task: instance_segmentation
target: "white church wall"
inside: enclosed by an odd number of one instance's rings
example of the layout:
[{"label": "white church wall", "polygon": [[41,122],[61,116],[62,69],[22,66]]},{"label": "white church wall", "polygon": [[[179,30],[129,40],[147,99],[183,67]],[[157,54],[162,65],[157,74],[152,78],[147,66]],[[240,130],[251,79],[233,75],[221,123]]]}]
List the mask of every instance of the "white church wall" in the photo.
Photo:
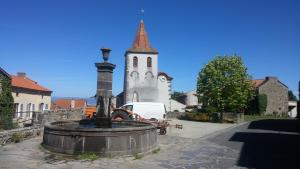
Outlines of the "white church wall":
[{"label": "white church wall", "polygon": [[[146,54],[128,53],[126,57],[127,60],[126,73],[128,73],[127,77],[126,88],[126,103],[132,102],[135,101],[140,101],[153,102],[158,99],[157,78],[157,54]],[[137,66],[133,66],[133,60],[134,56],[138,58],[138,62]],[[151,56],[151,67],[147,67],[147,58]]]}]

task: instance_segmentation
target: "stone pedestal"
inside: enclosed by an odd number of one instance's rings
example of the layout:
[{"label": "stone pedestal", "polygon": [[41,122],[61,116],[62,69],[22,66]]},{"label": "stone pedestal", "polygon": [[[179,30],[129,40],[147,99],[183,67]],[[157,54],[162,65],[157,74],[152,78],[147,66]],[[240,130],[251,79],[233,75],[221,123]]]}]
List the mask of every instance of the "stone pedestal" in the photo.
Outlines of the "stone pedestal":
[{"label": "stone pedestal", "polygon": [[96,93],[97,101],[97,109],[95,123],[96,127],[106,128],[110,128],[111,127],[110,108],[112,93],[112,80],[113,70],[115,66],[116,65],[106,62],[107,61],[100,63],[94,63],[97,68],[98,75],[97,78],[97,95]]}]

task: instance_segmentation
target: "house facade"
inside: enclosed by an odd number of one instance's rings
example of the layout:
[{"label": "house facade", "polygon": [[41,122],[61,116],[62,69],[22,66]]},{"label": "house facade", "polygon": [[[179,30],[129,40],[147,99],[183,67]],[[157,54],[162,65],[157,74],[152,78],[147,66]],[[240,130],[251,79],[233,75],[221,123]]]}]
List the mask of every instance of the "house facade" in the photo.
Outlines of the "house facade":
[{"label": "house facade", "polygon": [[259,94],[265,94],[267,97],[267,103],[266,114],[271,114],[280,113],[278,114],[286,113],[289,111],[288,106],[288,87],[280,81],[275,77],[267,77],[264,79],[253,80],[253,84],[256,88]]},{"label": "house facade", "polygon": [[17,75],[11,75],[12,93],[14,100],[15,109],[15,113],[14,117],[18,119],[23,119],[27,120],[32,119],[33,113],[34,112],[42,112],[46,110],[50,110],[51,104],[51,97],[52,91],[40,85],[35,81],[34,81],[27,77],[25,73],[17,73]]}]

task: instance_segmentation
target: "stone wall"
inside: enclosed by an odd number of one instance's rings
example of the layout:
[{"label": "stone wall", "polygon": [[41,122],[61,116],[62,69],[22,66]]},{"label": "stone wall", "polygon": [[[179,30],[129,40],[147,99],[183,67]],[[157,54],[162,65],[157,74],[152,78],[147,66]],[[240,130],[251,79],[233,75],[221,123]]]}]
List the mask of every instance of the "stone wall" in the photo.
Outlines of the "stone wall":
[{"label": "stone wall", "polygon": [[224,122],[235,123],[239,123],[244,122],[244,113],[235,113],[225,112],[227,113],[223,113],[223,120]]},{"label": "stone wall", "polygon": [[38,126],[34,126],[32,127],[20,128],[11,130],[7,130],[0,132],[0,145],[4,145],[13,142],[18,142],[23,140],[26,139],[32,138],[38,136],[42,133],[42,128]]},{"label": "stone wall", "polygon": [[288,88],[283,84],[275,77],[266,77],[266,81],[258,89],[260,94],[266,94],[267,96],[267,102],[268,102],[266,110],[266,114],[271,114],[276,113],[276,112],[280,114],[289,112],[288,111]]},{"label": "stone wall", "polygon": [[34,117],[34,124],[42,125],[42,127],[45,123],[59,121],[77,120],[80,120],[84,118],[85,116],[84,110],[82,109],[57,109],[59,110],[51,111],[45,111],[42,113],[38,113],[36,117]]}]

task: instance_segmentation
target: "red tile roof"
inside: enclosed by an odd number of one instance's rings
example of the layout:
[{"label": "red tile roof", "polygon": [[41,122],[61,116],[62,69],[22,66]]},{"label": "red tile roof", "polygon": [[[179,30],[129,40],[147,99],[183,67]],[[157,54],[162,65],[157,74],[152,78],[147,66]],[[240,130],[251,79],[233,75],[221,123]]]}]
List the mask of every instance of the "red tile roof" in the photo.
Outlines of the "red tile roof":
[{"label": "red tile roof", "polygon": [[258,87],[266,81],[263,79],[255,79],[257,80],[252,80],[252,83],[254,87]]},{"label": "red tile roof", "polygon": [[[52,108],[67,109],[71,108],[71,105],[72,99],[58,99],[53,103],[54,107]],[[78,99],[74,100],[75,102],[74,108],[84,108],[86,105],[86,100],[82,99]]]},{"label": "red tile roof", "polygon": [[150,43],[148,39],[144,24],[143,20],[142,19],[139,25],[138,31],[137,31],[135,39],[131,48],[126,51],[133,52],[143,52],[147,53],[148,52],[153,53],[157,53],[156,49],[150,47]]},{"label": "red tile roof", "polygon": [[52,92],[52,91],[40,85],[36,82],[26,77],[22,76],[17,76],[11,75],[11,80],[12,78],[11,83],[13,87],[15,87],[34,90],[38,91],[51,92]]}]

